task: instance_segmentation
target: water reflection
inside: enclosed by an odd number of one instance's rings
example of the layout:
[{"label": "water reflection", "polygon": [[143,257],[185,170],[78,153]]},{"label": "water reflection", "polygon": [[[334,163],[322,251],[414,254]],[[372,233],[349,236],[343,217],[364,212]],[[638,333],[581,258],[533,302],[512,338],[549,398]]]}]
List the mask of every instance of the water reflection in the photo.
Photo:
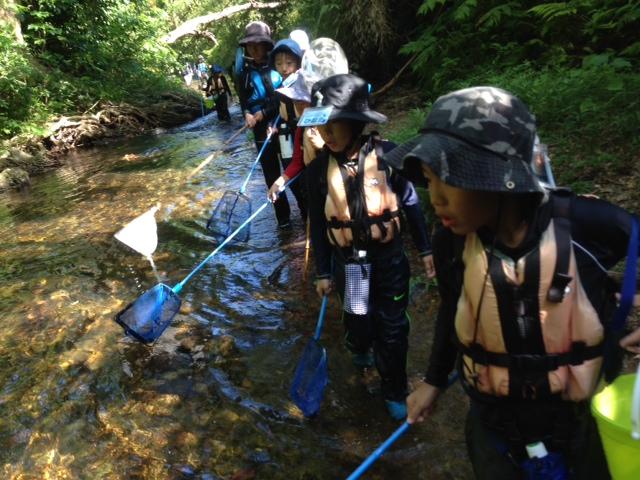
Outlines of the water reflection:
[{"label": "water reflection", "polygon": [[[113,239],[113,232],[158,202],[163,206],[158,213],[160,243],[154,258],[163,281],[173,286],[214,248],[204,226],[213,206],[225,190],[237,190],[254,154],[252,145],[240,136],[232,152],[213,162],[189,182],[187,173],[237,129],[238,125],[219,125],[210,115],[180,129],[73,153],[62,168],[36,179],[28,192],[3,194],[0,199],[0,433],[2,478],[187,478],[216,479],[343,478],[396,427],[384,414],[381,399],[367,392],[343,348],[339,306],[332,300],[322,341],[329,351],[330,383],[320,417],[306,421],[287,398],[295,364],[314,326],[319,302],[304,271],[304,227],[297,222],[291,232],[279,232],[271,210],[255,220],[249,245],[230,245],[184,288],[182,307],[173,324],[156,343],[148,347],[124,337],[112,316],[157,281],[145,259]],[[461,441],[463,396],[454,388],[447,403],[459,406],[437,415],[432,423],[407,435],[367,478],[469,478]],[[425,322],[425,306],[430,300],[423,294],[414,308],[410,372],[419,375],[425,363],[424,337],[430,335],[431,322]],[[257,171],[247,190],[256,206],[263,202],[265,193],[263,177]]]}]

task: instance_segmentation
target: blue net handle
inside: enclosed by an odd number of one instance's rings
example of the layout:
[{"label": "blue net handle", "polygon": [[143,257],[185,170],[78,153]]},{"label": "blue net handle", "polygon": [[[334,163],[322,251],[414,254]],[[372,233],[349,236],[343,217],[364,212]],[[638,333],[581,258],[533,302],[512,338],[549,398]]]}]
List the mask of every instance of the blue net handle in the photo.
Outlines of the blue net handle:
[{"label": "blue net handle", "polygon": [[[190,279],[228,243],[236,236],[256,217],[272,202],[267,200],[246,220],[233,232],[228,237],[224,239],[222,243],[199,264],[180,282],[172,288],[174,293],[178,294]],[[283,190],[300,177],[300,173],[284,185]]]},{"label": "blue net handle", "polygon": [[410,426],[410,424],[406,421],[390,436],[366,459],[346,480],[354,480],[359,478],[395,441],[407,431]]},{"label": "blue net handle", "polygon": [[[365,460],[346,480],[354,480],[359,479],[368,468],[379,459],[394,442],[408,430],[411,425],[406,421],[399,427],[371,454]],[[452,384],[456,382],[458,378],[458,372],[454,372],[448,379],[445,389],[449,388]]]},{"label": "blue net handle", "polygon": [[257,156],[252,165],[250,170],[245,179],[240,189],[240,193],[243,194],[247,187],[249,181],[262,155],[271,139],[273,135],[273,130],[278,123],[280,119],[280,115],[277,115],[274,121],[271,125],[271,130],[269,134],[264,141],[262,146]]},{"label": "blue net handle", "polygon": [[318,341],[320,337],[323,326],[326,311],[328,296],[324,294],[322,301],[321,307],[317,324],[314,336],[314,340]]},{"label": "blue net handle", "polygon": [[633,306],[634,297],[637,289],[636,285],[639,249],[639,230],[638,219],[632,215],[630,237],[628,246],[627,255],[620,301],[619,305],[614,314],[612,322],[612,327],[613,331],[620,331],[624,326],[627,318]]}]

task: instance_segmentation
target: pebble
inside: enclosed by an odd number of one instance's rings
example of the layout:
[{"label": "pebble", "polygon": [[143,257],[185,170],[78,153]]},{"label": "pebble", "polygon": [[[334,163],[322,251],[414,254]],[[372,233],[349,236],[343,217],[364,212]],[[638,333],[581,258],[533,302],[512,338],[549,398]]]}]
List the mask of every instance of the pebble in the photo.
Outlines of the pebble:
[{"label": "pebble", "polygon": [[222,357],[226,358],[230,357],[236,353],[237,353],[237,349],[235,340],[232,336],[225,335],[220,338],[218,346],[218,352]]}]

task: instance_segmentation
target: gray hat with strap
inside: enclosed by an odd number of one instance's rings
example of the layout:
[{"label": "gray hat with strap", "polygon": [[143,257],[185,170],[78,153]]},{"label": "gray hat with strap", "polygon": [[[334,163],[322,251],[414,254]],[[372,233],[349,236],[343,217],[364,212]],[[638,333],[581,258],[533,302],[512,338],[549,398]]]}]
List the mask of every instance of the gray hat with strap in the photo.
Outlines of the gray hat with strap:
[{"label": "gray hat with strap", "polygon": [[259,21],[252,21],[245,28],[245,33],[243,38],[239,42],[239,46],[244,46],[248,43],[267,43],[271,47],[273,47],[274,43],[271,37],[271,32],[270,28],[266,23]]},{"label": "gray hat with strap", "polygon": [[418,136],[388,153],[383,157],[385,161],[415,183],[424,184],[425,180],[422,171],[422,164],[427,165],[444,182],[452,186],[469,190],[516,193],[542,193],[543,189],[531,169],[531,162],[536,129],[535,118],[521,100],[505,90],[493,87],[474,87],[452,92],[437,99],[432,108]]}]

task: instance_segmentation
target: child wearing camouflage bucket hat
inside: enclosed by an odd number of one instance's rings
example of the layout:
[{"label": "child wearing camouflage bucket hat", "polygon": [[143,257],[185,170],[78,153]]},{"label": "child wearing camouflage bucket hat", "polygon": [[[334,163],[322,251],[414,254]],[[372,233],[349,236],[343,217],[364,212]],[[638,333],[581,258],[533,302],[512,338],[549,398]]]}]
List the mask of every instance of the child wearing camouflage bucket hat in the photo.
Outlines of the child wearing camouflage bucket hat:
[{"label": "child wearing camouflage bucket hat", "polygon": [[306,109],[297,126],[316,127],[325,143],[323,148],[307,168],[309,208],[311,235],[317,270],[316,290],[320,296],[328,294],[334,285],[343,301],[343,317],[346,344],[352,355],[353,363],[360,368],[371,367],[374,362],[380,374],[382,391],[386,406],[392,418],[399,420],[406,417],[407,376],[406,365],[408,346],[409,321],[406,314],[410,274],[409,263],[403,248],[400,217],[401,209],[410,220],[412,237],[422,259],[428,276],[434,276],[427,228],[414,187],[401,176],[393,173],[381,159],[383,152],[392,149],[393,145],[380,139],[376,134],[361,135],[366,124],[386,122],[385,116],[369,108],[368,83],[353,74],[334,75],[315,83],[311,95],[316,107]]},{"label": "child wearing camouflage bucket hat", "polygon": [[[453,92],[437,99],[418,136],[384,156],[385,160],[414,182],[428,185],[431,202],[442,224],[432,240],[441,301],[428,369],[423,383],[407,398],[408,423],[419,422],[430,415],[455,364],[471,403],[465,430],[468,452],[477,479],[552,478],[548,476],[524,477],[542,461],[527,458],[534,442],[542,442],[549,453],[547,466],[565,475],[553,478],[610,479],[600,440],[589,406],[603,368],[604,345],[610,336],[608,328],[616,301],[606,272],[626,255],[633,219],[627,211],[601,200],[581,197],[566,191],[542,189],[531,168],[535,134],[535,119],[523,102],[509,92],[491,87],[476,87]],[[604,377],[610,379],[618,373],[608,354],[604,358]]]}]

